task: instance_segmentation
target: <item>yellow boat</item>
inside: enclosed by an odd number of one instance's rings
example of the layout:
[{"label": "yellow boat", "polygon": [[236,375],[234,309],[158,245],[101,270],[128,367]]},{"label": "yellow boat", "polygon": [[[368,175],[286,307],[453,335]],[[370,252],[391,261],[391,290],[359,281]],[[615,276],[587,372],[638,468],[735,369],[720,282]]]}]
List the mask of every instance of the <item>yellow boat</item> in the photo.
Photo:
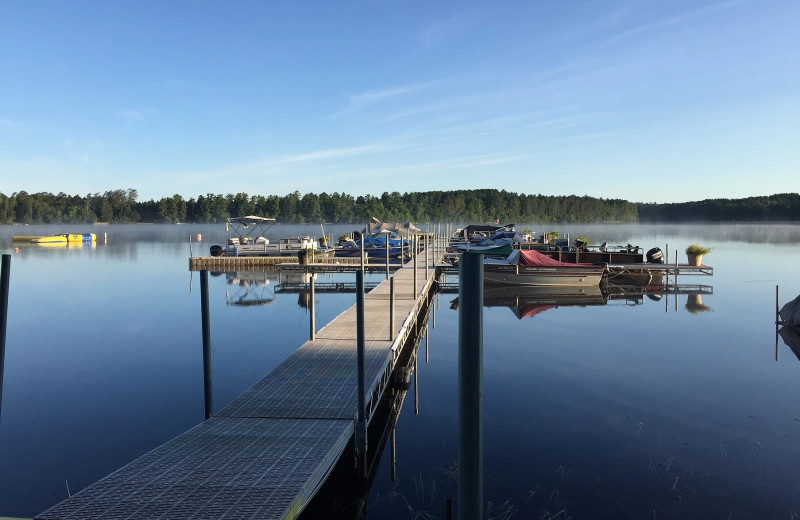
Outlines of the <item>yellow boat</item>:
[{"label": "yellow boat", "polygon": [[46,236],[36,237],[31,240],[32,243],[39,244],[57,244],[61,243],[66,244],[68,240],[66,235],[53,235],[51,236]]},{"label": "yellow boat", "polygon": [[28,242],[36,244],[58,244],[71,243],[96,242],[96,235],[93,233],[85,233],[83,234],[59,234],[47,236],[25,236],[19,235],[11,237],[13,242]]}]

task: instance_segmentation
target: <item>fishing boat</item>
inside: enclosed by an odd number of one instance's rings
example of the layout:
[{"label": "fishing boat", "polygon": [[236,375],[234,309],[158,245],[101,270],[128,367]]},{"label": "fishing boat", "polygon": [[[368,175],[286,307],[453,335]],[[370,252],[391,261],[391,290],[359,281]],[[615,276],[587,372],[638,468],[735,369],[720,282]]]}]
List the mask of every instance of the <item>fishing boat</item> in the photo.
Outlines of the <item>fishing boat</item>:
[{"label": "fishing boat", "polygon": [[295,236],[279,239],[277,243],[271,242],[266,236],[266,231],[276,223],[275,219],[256,216],[245,216],[243,217],[234,217],[226,219],[226,229],[229,233],[229,237],[225,246],[212,245],[209,252],[213,256],[297,256],[301,252],[310,250],[315,252],[320,248],[317,240],[309,236]]},{"label": "fishing boat", "polygon": [[503,231],[494,234],[494,235],[474,244],[468,242],[461,244],[455,244],[451,243],[450,247],[451,251],[458,252],[466,252],[481,253],[489,256],[506,257],[511,254],[515,244],[521,240],[521,237],[513,231]]},{"label": "fishing boat", "polygon": [[340,242],[339,247],[335,248],[334,255],[338,257],[357,257],[361,255],[362,242],[363,240],[364,255],[371,258],[386,258],[388,253],[388,258],[398,258],[403,256],[403,254],[409,252],[410,246],[410,240],[402,237],[393,231],[382,231],[371,233],[367,235],[362,235],[356,240],[348,240]]},{"label": "fishing boat", "polygon": [[484,280],[486,284],[537,286],[598,286],[607,272],[607,264],[580,264],[560,262],[533,250],[514,250],[504,259],[485,258],[484,263]]}]

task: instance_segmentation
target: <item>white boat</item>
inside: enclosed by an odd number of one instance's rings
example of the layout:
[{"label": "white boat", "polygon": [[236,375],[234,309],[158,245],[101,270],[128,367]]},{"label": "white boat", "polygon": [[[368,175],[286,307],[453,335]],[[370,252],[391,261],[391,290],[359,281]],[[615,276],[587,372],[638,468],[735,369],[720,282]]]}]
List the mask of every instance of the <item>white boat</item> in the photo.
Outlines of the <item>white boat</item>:
[{"label": "white boat", "polygon": [[271,242],[265,235],[267,230],[275,224],[275,219],[255,216],[227,218],[226,223],[226,229],[230,235],[224,247],[217,245],[211,246],[210,250],[211,256],[296,256],[302,251],[316,251],[320,248],[317,239],[307,236],[295,236],[279,239],[277,243]]},{"label": "white boat", "polygon": [[550,258],[534,250],[514,250],[506,259],[485,258],[484,263],[484,283],[489,284],[531,286],[598,286],[607,272],[607,264],[586,264],[564,263]]}]

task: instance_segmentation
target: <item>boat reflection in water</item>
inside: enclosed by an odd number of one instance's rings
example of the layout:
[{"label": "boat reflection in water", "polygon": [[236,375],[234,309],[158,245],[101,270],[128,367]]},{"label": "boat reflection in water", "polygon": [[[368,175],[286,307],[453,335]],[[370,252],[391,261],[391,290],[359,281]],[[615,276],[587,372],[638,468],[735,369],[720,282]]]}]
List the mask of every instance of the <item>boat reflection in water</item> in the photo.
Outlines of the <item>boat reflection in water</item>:
[{"label": "boat reflection in water", "polygon": [[[630,285],[576,286],[485,286],[484,291],[484,306],[489,307],[505,306],[510,308],[519,319],[535,316],[547,310],[559,307],[576,306],[580,307],[609,305],[621,303],[627,305],[642,305],[646,298],[657,303],[669,295],[675,296],[676,310],[678,295],[687,295],[685,309],[692,313],[711,311],[710,307],[702,303],[702,296],[713,294],[713,286],[687,285]],[[451,301],[451,309],[458,309],[458,297]],[[458,292],[456,288],[446,288],[444,292]]]},{"label": "boat reflection in water", "polygon": [[[307,288],[316,278],[316,274],[308,273],[279,271],[273,268],[255,270],[249,270],[220,272],[216,271],[209,273],[213,276],[220,276],[225,275],[226,281],[231,288],[226,294],[226,304],[233,306],[249,307],[269,304],[275,301],[277,292],[281,292],[281,288],[289,286]],[[305,306],[301,301],[300,305]]]}]

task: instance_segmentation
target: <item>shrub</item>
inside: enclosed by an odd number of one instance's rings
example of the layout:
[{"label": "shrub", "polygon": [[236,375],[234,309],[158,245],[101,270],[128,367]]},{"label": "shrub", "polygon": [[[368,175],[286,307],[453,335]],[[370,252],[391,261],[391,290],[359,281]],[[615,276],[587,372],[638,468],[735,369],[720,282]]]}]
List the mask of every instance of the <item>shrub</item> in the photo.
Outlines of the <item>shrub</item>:
[{"label": "shrub", "polygon": [[697,244],[691,244],[685,249],[686,254],[701,255],[709,254],[712,250],[712,248],[708,248],[701,246]]}]

